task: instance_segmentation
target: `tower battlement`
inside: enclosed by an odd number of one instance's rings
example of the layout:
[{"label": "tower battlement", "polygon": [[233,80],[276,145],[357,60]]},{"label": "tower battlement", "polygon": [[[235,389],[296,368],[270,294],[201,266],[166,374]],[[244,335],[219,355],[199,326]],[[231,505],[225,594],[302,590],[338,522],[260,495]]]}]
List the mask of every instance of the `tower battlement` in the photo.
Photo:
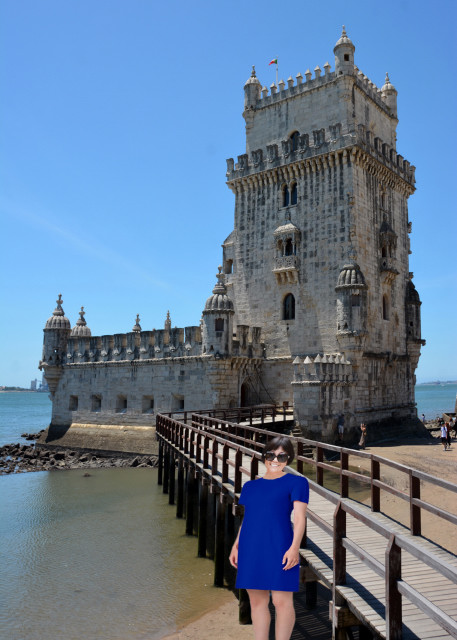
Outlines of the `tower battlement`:
[{"label": "tower battlement", "polygon": [[[303,75],[300,71],[296,76],[295,79],[290,75],[287,80],[287,88],[285,82],[282,78],[277,84],[271,83],[270,87],[262,86],[261,92],[261,96],[256,102],[254,109],[262,109],[277,104],[282,101],[301,96],[309,92],[319,90],[328,85],[335,82],[341,76],[337,76],[336,72],[331,70],[331,65],[327,62],[323,65],[324,73],[322,76],[322,70],[318,65],[314,69],[314,77],[309,68]],[[382,90],[365,75],[358,67],[354,65],[353,70],[353,75],[356,86],[364,92],[377,106],[390,115],[390,110],[382,94]]]},{"label": "tower battlement", "polygon": [[232,158],[226,159],[227,167],[226,177],[228,185],[233,189],[233,182],[238,179],[247,177],[274,169],[280,169],[287,174],[292,165],[326,155],[330,166],[339,162],[339,157],[343,150],[358,147],[389,169],[403,180],[413,187],[415,183],[415,167],[386,142],[379,137],[374,135],[364,124],[359,124],[357,128],[339,123],[334,123],[325,128],[317,129],[308,132],[300,133],[297,144],[294,150],[294,140],[290,138],[281,140],[280,144],[272,144],[262,149],[257,149],[237,157],[237,162]]}]

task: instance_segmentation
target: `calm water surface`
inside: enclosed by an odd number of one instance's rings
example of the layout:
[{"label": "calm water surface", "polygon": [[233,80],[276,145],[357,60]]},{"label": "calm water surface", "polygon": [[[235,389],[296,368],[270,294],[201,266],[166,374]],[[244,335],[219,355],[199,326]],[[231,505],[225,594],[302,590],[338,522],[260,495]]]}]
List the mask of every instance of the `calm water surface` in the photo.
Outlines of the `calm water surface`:
[{"label": "calm water surface", "polygon": [[40,472],[1,477],[1,495],[0,546],[2,555],[0,585],[0,637],[9,640],[75,639],[129,640],[158,638],[195,616],[233,597],[227,591],[213,588],[213,561],[196,557],[197,538],[184,536],[184,521],[175,519],[175,511],[157,485],[156,469],[109,469],[90,471],[91,477],[84,477],[84,471]]}]

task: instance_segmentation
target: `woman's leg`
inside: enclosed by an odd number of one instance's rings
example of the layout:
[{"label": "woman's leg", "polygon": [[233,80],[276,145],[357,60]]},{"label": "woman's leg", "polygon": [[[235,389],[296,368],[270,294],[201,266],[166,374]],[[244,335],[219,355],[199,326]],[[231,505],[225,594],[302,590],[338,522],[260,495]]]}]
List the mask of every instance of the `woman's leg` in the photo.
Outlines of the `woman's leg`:
[{"label": "woman's leg", "polygon": [[247,591],[249,596],[251,608],[251,615],[253,626],[255,640],[268,640],[271,618],[269,608],[269,591],[248,589]]},{"label": "woman's leg", "polygon": [[275,625],[275,640],[289,640],[293,630],[295,622],[295,613],[293,599],[293,592],[277,591],[272,591],[272,598],[275,609],[276,618]]}]

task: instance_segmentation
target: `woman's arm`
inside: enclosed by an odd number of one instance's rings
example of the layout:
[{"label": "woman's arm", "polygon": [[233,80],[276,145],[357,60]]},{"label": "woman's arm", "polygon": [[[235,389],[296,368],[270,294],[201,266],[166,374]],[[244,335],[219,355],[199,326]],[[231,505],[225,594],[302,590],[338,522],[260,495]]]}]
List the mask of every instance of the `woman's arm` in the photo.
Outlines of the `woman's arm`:
[{"label": "woman's arm", "polygon": [[299,551],[301,542],[304,534],[306,522],[306,515],[307,503],[299,501],[294,501],[294,532],[292,544],[283,557],[284,570],[287,570],[295,566],[299,563]]},{"label": "woman's arm", "polygon": [[232,547],[229,557],[230,564],[235,568],[237,568],[238,564],[238,547],[240,534],[242,525],[240,525],[236,539]]}]

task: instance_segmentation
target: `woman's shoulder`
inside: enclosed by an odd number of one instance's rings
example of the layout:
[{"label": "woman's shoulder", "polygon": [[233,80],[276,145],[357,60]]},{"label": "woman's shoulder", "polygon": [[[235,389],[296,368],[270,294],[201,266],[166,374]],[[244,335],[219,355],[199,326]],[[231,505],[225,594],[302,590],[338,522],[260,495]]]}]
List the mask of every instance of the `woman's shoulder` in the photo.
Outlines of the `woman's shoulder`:
[{"label": "woman's shoulder", "polygon": [[290,473],[286,475],[290,476],[289,477],[289,482],[292,487],[306,487],[309,485],[308,480],[307,478],[301,475],[291,474]]}]

